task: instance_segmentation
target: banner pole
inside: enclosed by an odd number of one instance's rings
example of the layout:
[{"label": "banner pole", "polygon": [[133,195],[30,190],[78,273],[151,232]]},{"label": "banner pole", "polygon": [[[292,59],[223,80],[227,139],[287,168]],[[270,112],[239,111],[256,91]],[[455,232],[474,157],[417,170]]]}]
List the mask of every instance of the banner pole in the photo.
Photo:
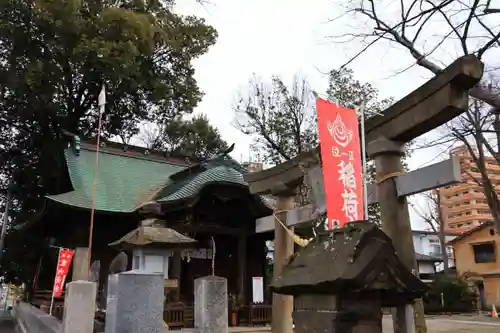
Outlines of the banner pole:
[{"label": "banner pole", "polygon": [[363,193],[363,205],[364,219],[367,220],[369,219],[368,212],[368,202],[367,179],[367,160],[366,156],[365,127],[365,108],[363,103],[359,108],[360,118],[360,129],[361,131],[360,135],[361,143],[362,171]]},{"label": "banner pole", "polygon": [[[54,300],[54,284],[53,287],[52,293],[50,306],[49,310],[49,314],[51,317],[52,313]],[[57,276],[57,274],[59,263],[61,252],[61,248],[59,248],[58,259],[57,258],[56,269],[56,273],[54,279],[54,281]]]}]

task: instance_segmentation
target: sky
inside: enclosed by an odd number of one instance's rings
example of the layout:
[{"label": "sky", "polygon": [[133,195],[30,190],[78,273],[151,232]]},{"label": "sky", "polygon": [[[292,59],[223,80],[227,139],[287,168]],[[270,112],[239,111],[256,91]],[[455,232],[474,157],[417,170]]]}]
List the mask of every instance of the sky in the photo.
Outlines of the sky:
[{"label": "sky", "polygon": [[[193,62],[196,70],[195,78],[206,95],[194,112],[207,115],[211,123],[217,127],[226,141],[236,144],[233,157],[242,162],[250,160],[249,146],[253,140],[234,127],[235,115],[232,108],[236,100],[248,88],[248,80],[254,75],[267,79],[277,74],[290,84],[294,75],[298,74],[307,79],[312,89],[320,93],[326,91],[329,71],[342,65],[359,50],[359,42],[339,43],[330,37],[358,26],[364,23],[352,17],[345,17],[339,20],[330,20],[342,13],[342,0],[316,0],[312,2],[300,0],[217,0],[201,5],[194,0],[179,0],[175,9],[177,13],[202,17],[218,31],[219,37],[216,44],[204,55]],[[414,60],[407,51],[386,43],[378,43],[350,65],[358,80],[369,83],[379,89],[381,97],[401,98],[433,76],[430,72],[413,64]],[[445,146],[414,152],[409,162],[411,170],[437,162],[447,157]],[[411,208],[412,227],[419,229],[427,228],[425,224]],[[456,56],[448,53],[439,55],[445,61]],[[413,202],[420,207],[426,207],[425,203],[413,198]],[[386,8],[386,14],[391,15],[391,8]],[[437,135],[432,133],[426,137]]]}]

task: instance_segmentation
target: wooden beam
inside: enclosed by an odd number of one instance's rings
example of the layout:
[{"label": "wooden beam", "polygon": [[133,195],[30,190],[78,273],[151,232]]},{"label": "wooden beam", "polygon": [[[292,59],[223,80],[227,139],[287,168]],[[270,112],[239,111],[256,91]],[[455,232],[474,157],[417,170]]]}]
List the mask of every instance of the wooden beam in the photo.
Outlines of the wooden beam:
[{"label": "wooden beam", "polygon": [[[403,197],[423,192],[437,188],[461,182],[460,164],[457,156],[452,158],[408,173],[395,178],[398,197]],[[318,212],[316,206],[320,209],[325,206],[324,202],[319,201],[314,204],[305,205],[286,212],[286,220],[289,227],[295,227],[311,223],[314,215]],[[260,233],[274,230],[274,217],[271,215],[256,220],[256,227],[255,232]],[[377,203],[376,184],[369,184],[368,189],[369,194],[368,199],[369,204]],[[322,188],[322,181],[318,187]]]},{"label": "wooden beam", "polygon": [[407,142],[451,120],[468,109],[468,90],[479,82],[482,76],[484,67],[483,63],[474,55],[468,55],[458,59],[440,73],[384,111],[382,115],[378,115],[370,118],[365,122],[366,142],[373,141],[381,136],[394,141]]},{"label": "wooden beam", "polygon": [[204,223],[192,223],[188,224],[182,223],[172,223],[167,225],[170,228],[182,233],[186,232],[190,232],[205,233],[217,235],[226,235],[241,236],[248,235],[252,234],[251,230],[241,228],[235,228],[220,226],[212,223],[208,224]]}]

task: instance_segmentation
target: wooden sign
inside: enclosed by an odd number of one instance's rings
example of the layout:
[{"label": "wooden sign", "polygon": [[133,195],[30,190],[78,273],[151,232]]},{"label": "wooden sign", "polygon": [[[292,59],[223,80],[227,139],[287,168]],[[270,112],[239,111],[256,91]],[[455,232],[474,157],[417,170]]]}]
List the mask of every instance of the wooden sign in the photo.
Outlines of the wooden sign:
[{"label": "wooden sign", "polygon": [[164,282],[164,288],[178,288],[179,282],[178,284],[178,279],[165,279]]}]

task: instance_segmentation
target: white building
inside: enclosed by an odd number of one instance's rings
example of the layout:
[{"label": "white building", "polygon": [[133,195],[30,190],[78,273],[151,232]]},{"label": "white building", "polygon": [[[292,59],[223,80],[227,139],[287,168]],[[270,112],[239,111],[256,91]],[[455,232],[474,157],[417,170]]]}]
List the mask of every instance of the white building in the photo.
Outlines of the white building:
[{"label": "white building", "polygon": [[[424,280],[431,274],[442,271],[444,266],[442,260],[441,248],[438,235],[436,232],[430,231],[413,230],[412,233],[414,246],[419,272],[419,276]],[[455,267],[455,264],[452,246],[447,246],[448,262],[448,267]],[[456,235],[446,235],[445,237],[446,243],[456,237]]]}]

